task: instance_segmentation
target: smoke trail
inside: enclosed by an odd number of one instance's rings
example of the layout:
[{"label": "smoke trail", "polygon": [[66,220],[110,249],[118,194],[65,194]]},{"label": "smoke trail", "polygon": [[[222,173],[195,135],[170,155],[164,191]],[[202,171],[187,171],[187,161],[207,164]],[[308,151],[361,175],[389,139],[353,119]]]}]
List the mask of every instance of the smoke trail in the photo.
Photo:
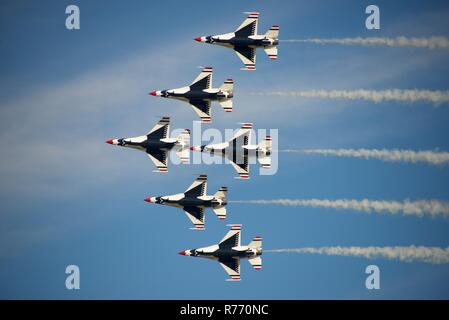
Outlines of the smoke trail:
[{"label": "smoke trail", "polygon": [[361,99],[371,101],[378,103],[386,101],[395,101],[412,103],[419,102],[429,102],[436,105],[449,102],[449,91],[431,90],[420,90],[416,89],[404,90],[398,89],[376,90],[370,90],[361,89],[357,90],[315,90],[293,91],[256,92],[251,93],[252,95],[267,96],[286,96],[310,98],[346,99],[349,100],[357,100]]},{"label": "smoke trail", "polygon": [[364,38],[360,37],[352,38],[339,38],[321,39],[317,38],[305,39],[279,40],[282,42],[307,43],[324,44],[323,45],[329,44],[352,45],[377,46],[404,47],[416,47],[430,49],[449,49],[449,39],[445,37],[435,36],[426,38],[408,37],[401,36],[396,38],[374,37],[370,37]]},{"label": "smoke trail", "polygon": [[364,257],[370,259],[383,258],[391,260],[398,260],[404,262],[421,262],[435,264],[444,264],[449,263],[449,247],[445,248],[434,247],[414,246],[402,247],[398,246],[392,247],[358,247],[354,246],[350,247],[343,247],[338,246],[334,247],[321,247],[317,248],[309,247],[284,249],[264,250],[264,252],[277,253],[289,253],[312,254],[320,254],[344,256],[349,256]]},{"label": "smoke trail", "polygon": [[371,200],[365,199],[361,200],[347,199],[327,200],[329,199],[275,199],[271,200],[251,200],[229,201],[229,203],[254,204],[265,205],[298,206],[320,208],[346,209],[370,213],[374,212],[379,213],[413,215],[421,217],[428,215],[434,217],[440,216],[449,217],[449,202],[437,200],[422,200],[412,201],[408,200],[400,201]]},{"label": "smoke trail", "polygon": [[449,152],[425,151],[402,150],[396,149],[389,150],[385,149],[311,149],[297,150],[287,149],[280,152],[301,152],[309,154],[331,155],[339,157],[351,157],[368,159],[372,158],[385,161],[398,162],[404,162],[415,163],[422,162],[435,165],[449,164]]}]

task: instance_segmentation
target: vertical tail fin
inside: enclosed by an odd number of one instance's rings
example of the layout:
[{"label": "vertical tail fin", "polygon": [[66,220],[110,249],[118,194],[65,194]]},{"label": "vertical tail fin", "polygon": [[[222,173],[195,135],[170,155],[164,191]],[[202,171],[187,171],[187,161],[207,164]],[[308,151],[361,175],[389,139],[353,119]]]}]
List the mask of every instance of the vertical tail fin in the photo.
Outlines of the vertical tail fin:
[{"label": "vertical tail fin", "polygon": [[277,39],[279,36],[279,27],[278,25],[274,25],[266,32],[265,36],[269,38],[272,38]]}]

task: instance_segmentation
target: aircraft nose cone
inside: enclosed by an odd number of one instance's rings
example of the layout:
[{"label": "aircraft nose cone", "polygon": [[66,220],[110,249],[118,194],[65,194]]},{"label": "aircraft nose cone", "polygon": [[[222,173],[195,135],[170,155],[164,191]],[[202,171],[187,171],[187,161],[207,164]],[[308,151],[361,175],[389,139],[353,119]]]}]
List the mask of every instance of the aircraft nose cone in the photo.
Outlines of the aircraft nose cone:
[{"label": "aircraft nose cone", "polygon": [[186,251],[182,251],[178,252],[178,254],[182,255],[186,255]]},{"label": "aircraft nose cone", "polygon": [[150,203],[152,202],[151,197],[147,197],[149,198],[145,198],[144,201]]},{"label": "aircraft nose cone", "polygon": [[157,95],[157,92],[155,91],[153,91],[149,93],[150,95],[155,96]]},{"label": "aircraft nose cone", "polygon": [[112,144],[113,144],[113,140],[112,139],[110,140],[105,141],[105,143]]},{"label": "aircraft nose cone", "polygon": [[197,37],[193,39],[196,41],[201,42],[202,40],[202,38],[201,37]]}]

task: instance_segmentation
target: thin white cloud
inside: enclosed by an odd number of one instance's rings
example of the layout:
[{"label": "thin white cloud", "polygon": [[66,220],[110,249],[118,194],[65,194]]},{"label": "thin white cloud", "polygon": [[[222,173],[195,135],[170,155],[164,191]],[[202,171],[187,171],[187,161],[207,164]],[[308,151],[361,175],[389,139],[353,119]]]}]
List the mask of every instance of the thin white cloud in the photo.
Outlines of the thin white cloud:
[{"label": "thin white cloud", "polygon": [[343,256],[347,256],[362,257],[370,259],[379,259],[398,260],[402,262],[420,262],[434,264],[444,264],[449,263],[449,248],[430,247],[418,246],[412,246],[404,247],[400,246],[388,247],[359,247],[355,246],[347,247],[335,246],[333,247],[322,247],[316,248],[310,247],[281,249],[265,250],[266,253],[288,253],[311,254],[319,254]]},{"label": "thin white cloud", "polygon": [[[170,81],[190,81],[198,71],[194,66],[185,74],[184,64],[198,59],[198,55],[186,54],[191,49],[191,45],[184,47],[175,46],[187,55],[182,61],[167,53],[173,52],[172,45],[157,51],[148,49],[64,80],[58,83],[38,84],[35,91],[28,90],[26,94],[9,101],[3,101],[0,110],[1,127],[0,128],[2,156],[0,171],[2,193],[15,194],[24,193],[50,195],[82,191],[86,183],[90,187],[110,182],[116,177],[123,174],[124,167],[121,155],[123,151],[104,144],[105,140],[115,137],[137,135],[148,131],[157,121],[159,115],[165,115],[173,102],[155,98],[148,95],[149,91],[163,87]],[[127,150],[127,165],[132,167],[140,156],[143,168],[150,174],[153,169],[152,164],[144,155]],[[187,105],[178,104],[176,111],[180,118],[189,113],[195,117]],[[163,179],[156,175],[154,179]],[[166,175],[164,179],[171,179]]]},{"label": "thin white cloud", "polygon": [[361,200],[347,199],[338,199],[334,200],[324,199],[279,199],[265,200],[250,200],[228,201],[232,203],[267,205],[296,206],[308,207],[341,209],[352,210],[368,213],[382,213],[393,214],[412,215],[420,217],[427,216],[437,217],[438,216],[449,217],[449,202],[437,200],[420,200],[412,201],[408,200],[400,201],[373,200],[365,199]]},{"label": "thin white cloud", "polygon": [[437,105],[449,102],[449,90],[444,91],[438,90],[422,90],[414,89],[406,90],[398,89],[376,90],[370,90],[360,89],[358,90],[313,90],[291,91],[279,91],[257,92],[252,92],[251,95],[262,96],[285,96],[307,98],[343,99],[350,100],[364,100],[371,101],[375,103],[379,103],[387,101],[395,101],[407,103],[425,102]]},{"label": "thin white cloud", "polygon": [[403,150],[399,149],[366,149],[362,148],[363,149],[290,149],[281,150],[278,152],[293,153],[317,154],[326,156],[349,157],[368,159],[378,159],[383,161],[396,162],[421,163],[425,163],[433,165],[445,165],[449,164],[449,152],[443,152],[427,150],[425,151]]},{"label": "thin white cloud", "polygon": [[328,38],[292,39],[281,40],[281,42],[290,43],[312,43],[324,45],[332,44],[345,45],[379,46],[400,47],[414,47],[430,49],[449,49],[449,38],[441,36],[423,37],[410,37],[400,36],[395,38],[381,37],[365,37],[343,38]]}]

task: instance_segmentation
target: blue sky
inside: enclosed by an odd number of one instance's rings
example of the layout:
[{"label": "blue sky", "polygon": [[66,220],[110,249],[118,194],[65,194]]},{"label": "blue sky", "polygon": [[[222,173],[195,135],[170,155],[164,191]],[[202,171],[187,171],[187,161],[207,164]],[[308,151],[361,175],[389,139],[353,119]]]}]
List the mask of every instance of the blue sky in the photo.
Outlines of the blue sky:
[{"label": "blue sky", "polygon": [[[185,190],[198,173],[208,173],[210,193],[222,185],[228,186],[230,200],[283,198],[430,199],[449,200],[449,168],[321,156],[281,154],[278,174],[258,177],[254,166],[251,181],[236,181],[231,166],[171,166],[168,175],[154,174],[152,164],[143,153],[115,148],[103,142],[109,138],[142,134],[152,127],[160,115],[171,115],[173,128],[189,128],[196,117],[186,104],[149,97],[146,92],[188,84],[199,72],[198,65],[213,65],[215,85],[232,76],[236,83],[233,114],[226,114],[215,105],[213,126],[221,130],[236,127],[238,122],[251,121],[258,128],[279,128],[279,147],[286,148],[389,148],[449,150],[449,106],[414,103],[352,101],[250,96],[249,92],[258,91],[318,89],[448,89],[449,51],[412,48],[365,47],[283,43],[279,47],[279,60],[271,63],[260,50],[255,73],[240,71],[240,60],[229,50],[193,42],[196,36],[232,31],[244,18],[243,11],[260,11],[259,32],[263,33],[273,24],[280,24],[280,39],[374,36],[449,36],[449,5],[443,1],[377,1],[381,14],[381,30],[367,31],[364,26],[366,1],[257,1],[217,3],[208,1],[121,2],[120,1],[3,1],[0,5],[0,147],[2,151],[0,171],[0,298],[27,298],[220,299],[360,299],[449,298],[449,266],[346,257],[278,254],[263,254],[264,270],[255,273],[243,260],[241,283],[225,283],[226,275],[217,263],[177,255],[177,251],[217,243],[228,228],[210,212],[206,214],[206,232],[193,232],[185,215],[180,210],[147,204],[143,200],[146,196],[170,194]],[[418,245],[448,247],[448,220],[359,213],[341,210],[240,205],[228,205],[228,223],[243,223],[243,244],[256,235],[263,236],[265,249],[343,245],[368,246]],[[68,291],[65,287],[65,266],[75,264],[81,268],[81,291]],[[371,291],[364,289],[366,265],[377,264],[381,271],[381,290]],[[65,6],[77,3],[81,11],[81,30],[65,30]]]}]

